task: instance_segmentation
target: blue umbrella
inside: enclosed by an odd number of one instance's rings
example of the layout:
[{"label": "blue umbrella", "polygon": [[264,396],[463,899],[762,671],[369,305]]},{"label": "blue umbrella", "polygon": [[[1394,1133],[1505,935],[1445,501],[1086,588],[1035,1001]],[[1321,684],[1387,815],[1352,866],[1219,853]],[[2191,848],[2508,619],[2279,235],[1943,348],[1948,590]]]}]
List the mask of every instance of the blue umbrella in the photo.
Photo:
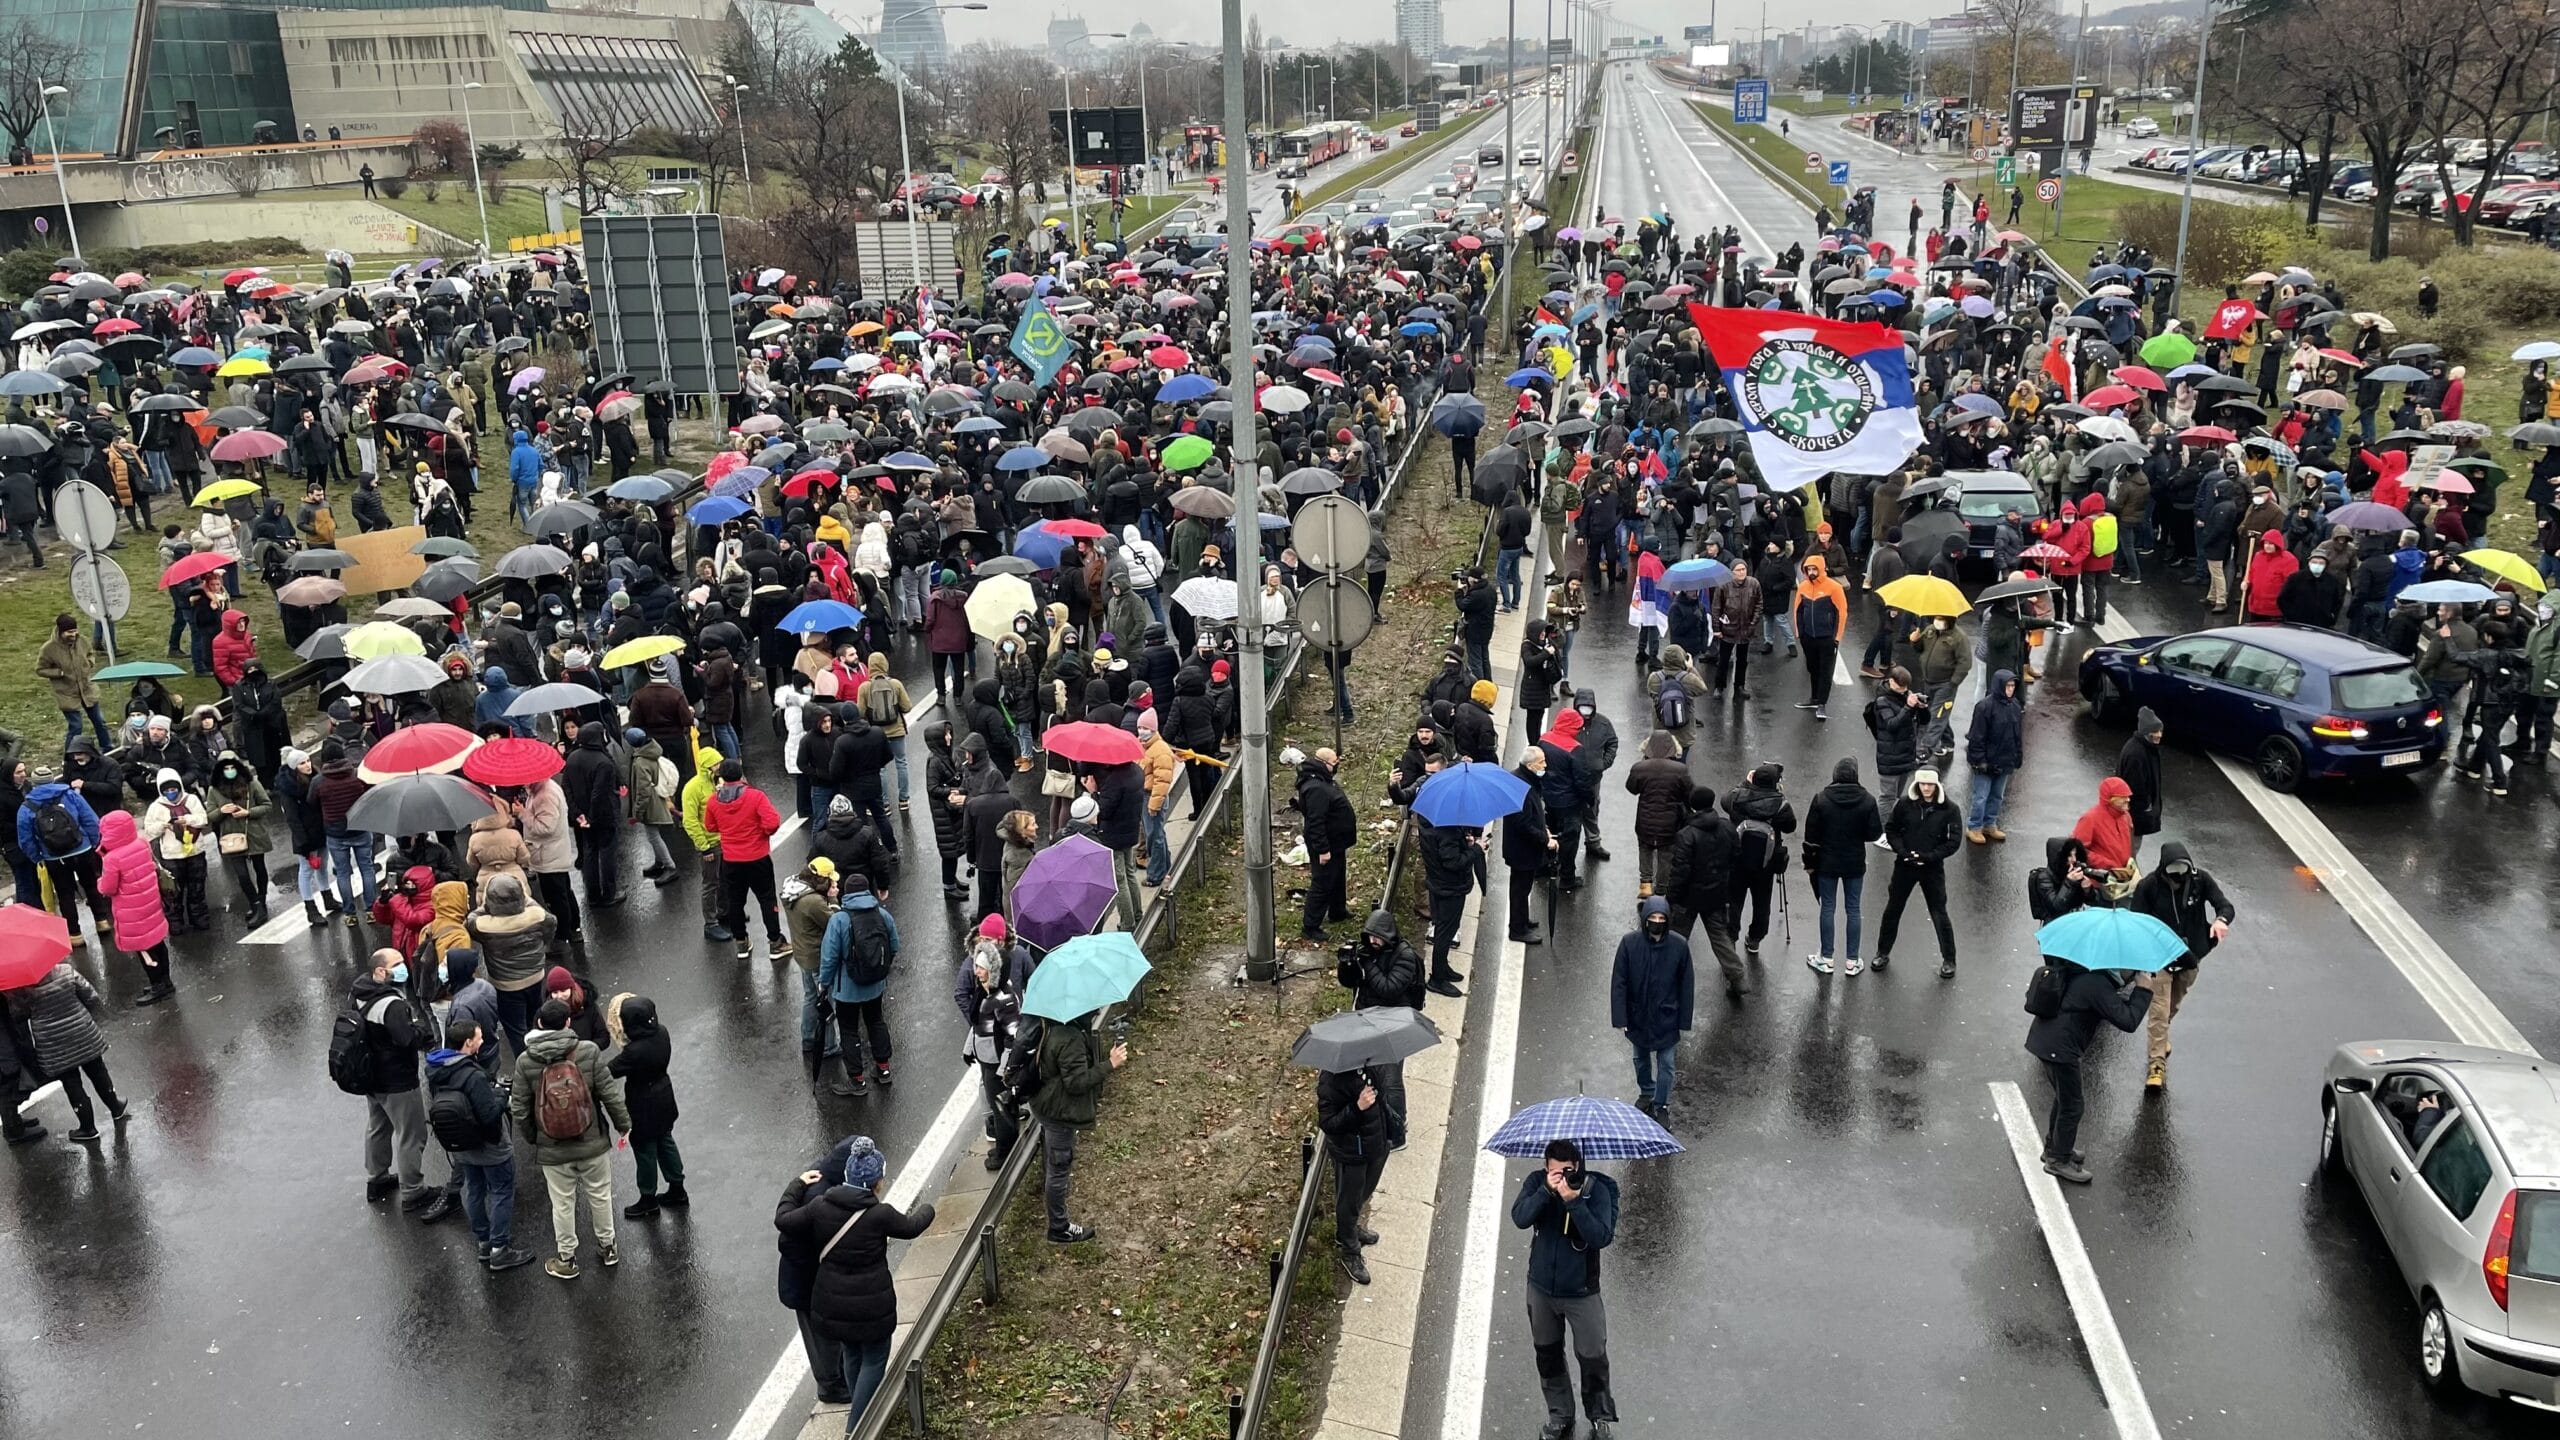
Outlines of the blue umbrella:
[{"label": "blue umbrella", "polygon": [[216,367],[222,363],[222,357],[210,348],[201,346],[186,346],[176,351],[169,358],[171,365],[179,367]]},{"label": "blue umbrella", "polygon": [[1433,406],[1428,416],[1431,428],[1444,435],[1453,437],[1479,434],[1486,424],[1486,411],[1481,401],[1463,391],[1444,395]]},{"label": "blue umbrella", "polygon": [[1406,319],[1410,321],[1420,321],[1439,322],[1445,318],[1442,311],[1433,306],[1421,305],[1409,310]]},{"label": "blue umbrella", "polygon": [[612,497],[647,504],[655,504],[672,497],[676,488],[667,481],[648,475],[626,476],[607,487],[606,494]]},{"label": "blue umbrella", "polygon": [[988,433],[1000,433],[1004,428],[1001,422],[985,415],[974,415],[963,420],[953,427],[952,433],[958,435]]},{"label": "blue umbrella", "polygon": [[922,472],[930,472],[939,468],[934,461],[918,453],[902,450],[889,455],[880,462],[884,467],[893,470],[904,470]]},{"label": "blue umbrella", "polygon": [[1038,469],[1049,461],[1049,455],[1035,446],[1023,445],[1004,452],[997,460],[997,468],[1002,472],[1017,473]]},{"label": "blue umbrella", "polygon": [[1416,337],[1439,334],[1439,326],[1431,322],[1410,322],[1399,327],[1397,334],[1407,337]]},{"label": "blue umbrella", "polygon": [[2466,580],[2435,580],[2410,585],[2400,592],[2399,599],[2422,604],[2466,604],[2487,602],[2495,599],[2495,592],[2485,586]]},{"label": "blue umbrella", "polygon": [[830,356],[811,361],[806,367],[810,372],[833,371],[844,369],[845,361],[840,358]]},{"label": "blue umbrella", "polygon": [[2187,946],[2176,931],[2152,915],[2128,909],[2090,907],[2074,911],[2038,928],[2035,938],[2040,954],[2074,962],[2092,970],[2157,971],[2185,955]]},{"label": "blue umbrella", "polygon": [[1957,396],[1952,403],[1955,408],[1971,413],[1978,413],[1996,416],[2005,412],[2000,401],[1982,392],[1966,392]]},{"label": "blue umbrella", "polygon": [[1548,1143],[1560,1139],[1574,1142],[1587,1160],[1653,1159],[1684,1153],[1684,1147],[1648,1116],[1626,1102],[1602,1097],[1574,1096],[1534,1103],[1513,1114],[1484,1144],[1483,1149],[1510,1158],[1542,1159]]},{"label": "blue umbrella", "polygon": [[1575,310],[1571,317],[1571,323],[1578,325],[1597,316],[1600,308],[1597,302],[1590,302]]},{"label": "blue umbrella", "polygon": [[1663,589],[1675,592],[1702,592],[1719,587],[1732,578],[1732,571],[1720,562],[1708,559],[1692,559],[1680,562],[1668,568],[1658,583]]},{"label": "blue umbrella", "polygon": [[1156,398],[1158,403],[1171,404],[1182,404],[1206,398],[1215,393],[1216,382],[1209,376],[1193,372],[1175,376],[1161,386]]},{"label": "blue umbrella", "polygon": [[1504,382],[1507,386],[1517,389],[1535,386],[1553,386],[1556,377],[1544,367],[1530,366],[1517,370],[1506,376]]},{"label": "blue umbrella", "polygon": [[1481,827],[1521,809],[1528,792],[1527,783],[1496,763],[1470,761],[1448,768],[1428,778],[1415,796],[1412,812],[1434,825]]},{"label": "blue umbrella", "polygon": [[753,493],[772,477],[772,472],[766,468],[750,465],[728,473],[712,486],[711,495],[720,498],[742,498]]},{"label": "blue umbrella", "polygon": [[687,511],[688,519],[697,526],[717,526],[747,513],[751,507],[742,499],[731,496],[715,496],[699,502]]},{"label": "blue umbrella", "polygon": [[1072,544],[1070,539],[1050,533],[1044,521],[1024,527],[1018,534],[1012,549],[1014,555],[1029,561],[1040,570],[1056,569],[1061,557]]},{"label": "blue umbrella", "polygon": [[860,627],[864,617],[857,607],[830,599],[806,601],[786,614],[776,629],[780,632],[804,636]]},{"label": "blue umbrella", "polygon": [[1076,936],[1061,943],[1043,959],[1025,986],[1021,1004],[1022,1013],[1066,1023],[1127,999],[1151,967],[1132,936],[1122,930]]},{"label": "blue umbrella", "polygon": [[1858,302],[1883,308],[1899,309],[1909,304],[1908,297],[1898,291],[1890,289],[1881,289],[1858,296]]},{"label": "blue umbrella", "polygon": [[2212,367],[2199,363],[2191,363],[2174,368],[2167,372],[2164,378],[2173,381],[2211,376],[2220,373]]},{"label": "blue umbrella", "polygon": [[1563,325],[1550,322],[1536,327],[1531,336],[1532,341],[1551,335],[1560,338],[1569,338],[1570,333]]},{"label": "blue umbrella", "polygon": [[1329,365],[1337,358],[1329,348],[1307,344],[1294,349],[1287,358],[1289,364],[1302,369]]}]

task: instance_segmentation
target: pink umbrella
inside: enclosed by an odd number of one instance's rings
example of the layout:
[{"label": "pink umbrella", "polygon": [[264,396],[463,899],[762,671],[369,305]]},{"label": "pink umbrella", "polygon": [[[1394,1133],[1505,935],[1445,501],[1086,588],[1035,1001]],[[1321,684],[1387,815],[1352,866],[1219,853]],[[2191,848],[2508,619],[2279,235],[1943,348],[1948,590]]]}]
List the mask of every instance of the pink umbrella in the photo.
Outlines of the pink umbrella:
[{"label": "pink umbrella", "polygon": [[210,453],[214,460],[222,462],[240,462],[272,458],[287,449],[287,443],[283,437],[265,430],[241,430],[225,436],[214,444]]},{"label": "pink umbrella", "polygon": [[2475,486],[2458,471],[2442,470],[2431,478],[2415,484],[2413,488],[2448,494],[2466,495],[2474,493]]},{"label": "pink umbrella", "polygon": [[1312,367],[1303,371],[1305,378],[1332,385],[1340,385],[1344,383],[1342,379],[1336,372],[1320,367]]}]

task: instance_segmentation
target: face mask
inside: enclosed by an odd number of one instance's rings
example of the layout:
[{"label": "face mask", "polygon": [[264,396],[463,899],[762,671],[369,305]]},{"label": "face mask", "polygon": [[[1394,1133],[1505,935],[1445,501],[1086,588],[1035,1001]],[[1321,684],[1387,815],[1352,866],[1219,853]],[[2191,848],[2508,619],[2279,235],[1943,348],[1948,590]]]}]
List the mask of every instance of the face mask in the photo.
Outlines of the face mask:
[{"label": "face mask", "polygon": [[2191,867],[2184,863],[2168,865],[2164,867],[2164,872],[2172,878],[2179,879],[2186,878],[2191,872]]},{"label": "face mask", "polygon": [[174,804],[178,802],[183,792],[179,787],[164,788],[161,794],[164,801]]},{"label": "face mask", "polygon": [[394,965],[389,971],[389,979],[396,984],[405,984],[409,979],[409,970],[406,963]]},{"label": "face mask", "polygon": [[2326,566],[2325,561],[2314,561],[2308,567],[2311,573],[2317,575],[2325,572]]}]

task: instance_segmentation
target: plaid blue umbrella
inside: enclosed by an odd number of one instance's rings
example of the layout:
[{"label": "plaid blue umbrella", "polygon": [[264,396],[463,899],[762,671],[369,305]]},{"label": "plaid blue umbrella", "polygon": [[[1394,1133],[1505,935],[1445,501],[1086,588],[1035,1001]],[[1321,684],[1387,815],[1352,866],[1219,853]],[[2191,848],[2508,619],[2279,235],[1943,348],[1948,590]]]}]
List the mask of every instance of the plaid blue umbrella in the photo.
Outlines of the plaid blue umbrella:
[{"label": "plaid blue umbrella", "polygon": [[778,632],[801,635],[822,634],[835,630],[857,628],[863,623],[863,614],[857,607],[830,599],[806,601],[786,614],[777,627]]},{"label": "plaid blue umbrella", "polygon": [[1528,793],[1527,783],[1496,763],[1469,761],[1445,769],[1427,779],[1417,793],[1412,807],[1415,814],[1433,825],[1483,826],[1520,810]]},{"label": "plaid blue umbrella", "polygon": [[752,494],[772,477],[772,471],[760,466],[749,465],[730,472],[713,485],[711,492],[713,496],[723,498],[742,498]]},{"label": "plaid blue umbrella", "polygon": [[1548,1143],[1560,1139],[1574,1141],[1587,1160],[1652,1159],[1684,1153],[1684,1147],[1656,1122],[1627,1102],[1601,1097],[1573,1096],[1534,1103],[1513,1114],[1484,1144],[1484,1150],[1511,1158],[1542,1158]]},{"label": "plaid blue umbrella", "polygon": [[2152,915],[2126,909],[2084,907],[2039,927],[2035,937],[2040,954],[2068,960],[2093,970],[2157,971],[2183,956],[2188,948],[2176,931]]}]

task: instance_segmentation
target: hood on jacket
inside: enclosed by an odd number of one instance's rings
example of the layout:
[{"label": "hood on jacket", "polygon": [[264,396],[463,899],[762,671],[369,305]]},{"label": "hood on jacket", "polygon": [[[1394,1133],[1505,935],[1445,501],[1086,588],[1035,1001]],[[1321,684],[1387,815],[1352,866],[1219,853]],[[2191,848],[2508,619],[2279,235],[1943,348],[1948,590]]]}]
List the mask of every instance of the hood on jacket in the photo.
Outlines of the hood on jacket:
[{"label": "hood on jacket", "polygon": [[[470,907],[470,893],[468,884],[460,881],[445,881],[432,884],[431,896],[434,915],[440,919],[459,922],[467,915]],[[432,881],[432,871],[422,866],[413,868],[410,873],[414,879],[420,871],[427,871],[428,877]]]},{"label": "hood on jacket", "polygon": [[1396,920],[1389,909],[1381,908],[1372,911],[1363,925],[1363,935],[1393,943],[1401,938]]},{"label": "hood on jacket", "polygon": [[520,1048],[521,1054],[532,1059],[538,1066],[545,1067],[569,1059],[581,1042],[580,1037],[571,1029],[553,1030],[536,1029],[529,1032]]},{"label": "hood on jacket", "polygon": [[489,690],[502,692],[511,688],[509,676],[503,667],[496,665],[491,665],[484,670],[482,676],[483,683]]},{"label": "hood on jacket", "polygon": [[406,868],[401,875],[408,890],[412,893],[429,898],[431,902],[437,883],[432,865],[418,864]]},{"label": "hood on jacket", "polygon": [[625,1040],[648,1038],[658,1034],[660,1026],[654,1002],[640,995],[625,995],[618,998],[618,1013]]},{"label": "hood on jacket", "polygon": [[138,827],[131,813],[121,809],[113,809],[100,818],[101,848],[112,850],[136,843],[139,837]]},{"label": "hood on jacket", "polygon": [[2181,841],[2165,840],[2161,844],[2158,865],[2158,873],[2167,874],[2171,865],[2183,862],[2193,871],[2194,865],[2189,848]]},{"label": "hood on jacket", "polygon": [[481,967],[481,958],[477,949],[468,945],[455,947],[445,952],[444,962],[448,987],[457,992],[476,981]]},{"label": "hood on jacket", "polygon": [[1676,757],[1678,750],[1677,742],[1669,732],[1656,728],[1645,741],[1644,754],[1646,759],[1664,759]]},{"label": "hood on jacket", "polygon": [[1579,748],[1579,732],[1583,727],[1583,717],[1578,710],[1567,709],[1558,714],[1541,740],[1555,742],[1560,749],[1571,752]]},{"label": "hood on jacket", "polygon": [[1575,689],[1571,710],[1586,717],[1595,716],[1598,710],[1595,691],[1588,687]]},{"label": "hood on jacket", "polygon": [[1990,689],[1986,692],[1990,698],[2003,699],[2011,699],[2015,698],[2006,688],[2014,685],[2017,677],[2014,671],[2004,668],[1993,671]]},{"label": "hood on jacket", "polygon": [[153,791],[155,797],[171,785],[177,785],[183,790],[184,781],[182,776],[175,768],[162,767],[154,774]]},{"label": "hood on jacket", "polygon": [[2084,520],[2092,519],[2107,512],[2107,502],[2101,493],[2092,492],[2080,501],[2079,516]]},{"label": "hood on jacket", "polygon": [[579,748],[600,752],[606,749],[608,738],[607,728],[600,722],[590,721],[580,727],[577,741]]},{"label": "hood on jacket", "polygon": [[249,620],[244,611],[233,608],[224,610],[221,617],[222,629],[235,634],[245,633]]},{"label": "hood on jacket", "polygon": [[1001,688],[994,679],[981,679],[972,688],[972,698],[976,703],[992,708],[999,708],[1001,699]]},{"label": "hood on jacket", "polygon": [[1657,895],[1646,898],[1640,905],[1640,915],[1647,919],[1659,915],[1667,918],[1670,912],[1670,907],[1667,898]]},{"label": "hood on jacket", "polygon": [[698,749],[695,756],[697,776],[716,776],[718,769],[724,758],[716,749],[705,746]]},{"label": "hood on jacket", "polygon": [[2103,778],[2098,788],[2098,798],[2101,803],[2118,798],[2129,798],[2132,793],[2130,785],[2123,779],[2113,776]]},{"label": "hood on jacket", "polygon": [[1832,783],[1836,784],[1861,785],[1858,762],[1853,757],[1843,757],[1835,763],[1832,774]]},{"label": "hood on jacket", "polygon": [[493,916],[513,916],[525,913],[527,904],[523,882],[513,874],[502,872],[487,880],[482,899],[484,911]]},{"label": "hood on jacket", "polygon": [[2045,843],[2046,871],[2057,880],[2067,875],[2071,861],[2076,857],[2086,863],[2085,847],[2072,835],[2048,837]]}]

